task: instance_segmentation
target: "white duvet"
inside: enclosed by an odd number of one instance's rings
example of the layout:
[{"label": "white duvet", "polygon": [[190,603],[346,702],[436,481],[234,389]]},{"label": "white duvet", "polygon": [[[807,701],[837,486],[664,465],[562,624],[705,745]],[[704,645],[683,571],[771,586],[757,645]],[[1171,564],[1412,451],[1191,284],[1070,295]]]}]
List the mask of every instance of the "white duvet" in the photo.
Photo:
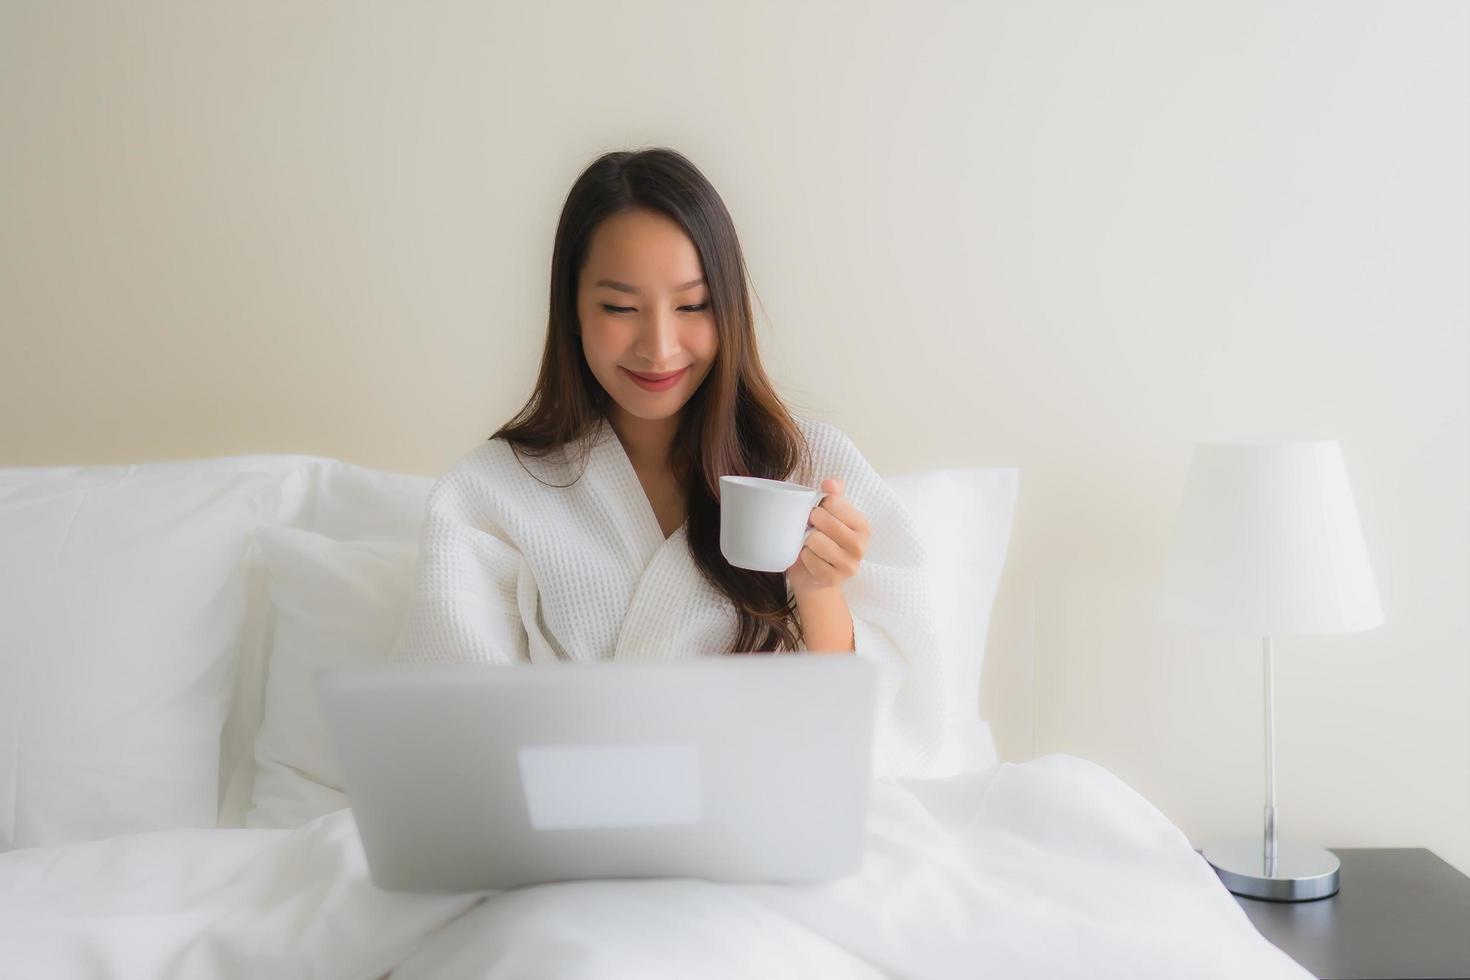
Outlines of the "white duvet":
[{"label": "white duvet", "polygon": [[455,896],[408,895],[379,890],[369,877],[350,809],[331,813],[296,830],[231,829],[163,831],[0,853],[0,976],[22,978],[116,977],[145,978],[271,977],[412,978],[740,978],[1309,977],[1308,973],[1263,939],[1177,827],[1107,769],[1073,756],[1058,754],[938,780],[878,779],[872,785],[868,850],[860,874],[808,885],[720,884],[691,879],[597,880]]}]

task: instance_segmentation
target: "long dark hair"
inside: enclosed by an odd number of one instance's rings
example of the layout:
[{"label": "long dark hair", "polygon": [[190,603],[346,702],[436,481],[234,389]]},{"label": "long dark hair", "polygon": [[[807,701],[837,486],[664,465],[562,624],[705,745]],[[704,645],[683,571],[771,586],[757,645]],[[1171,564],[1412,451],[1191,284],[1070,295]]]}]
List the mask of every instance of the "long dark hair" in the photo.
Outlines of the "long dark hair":
[{"label": "long dark hair", "polygon": [[679,223],[699,253],[718,330],[718,349],[709,373],[683,407],[669,462],[687,500],[687,540],[695,563],[707,582],[730,599],[738,612],[739,628],[731,653],[793,651],[803,636],[794,601],[788,598],[784,572],[751,572],[728,565],[719,548],[719,476],[742,475],[784,480],[809,463],[809,447],[760,363],[747,283],[748,272],[731,217],[713,186],[688,159],[668,147],[604,153],[584,170],[569,190],[557,228],[552,259],[547,336],[536,387],[524,408],[489,438],[503,438],[527,455],[539,457],[572,443],[581,443],[585,465],[586,441],[606,416],[611,398],[586,363],[578,336],[577,284],[594,228],[611,215],[638,207],[658,212]]}]

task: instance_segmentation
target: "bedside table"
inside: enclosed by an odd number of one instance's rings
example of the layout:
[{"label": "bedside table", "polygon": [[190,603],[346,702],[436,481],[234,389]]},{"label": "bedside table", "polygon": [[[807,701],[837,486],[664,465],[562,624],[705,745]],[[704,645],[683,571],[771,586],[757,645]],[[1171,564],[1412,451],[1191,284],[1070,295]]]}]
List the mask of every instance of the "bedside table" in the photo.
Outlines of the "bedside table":
[{"label": "bedside table", "polygon": [[1324,899],[1289,903],[1234,896],[1261,934],[1321,980],[1470,980],[1470,879],[1425,848],[1329,848],[1341,861],[1339,893]]}]

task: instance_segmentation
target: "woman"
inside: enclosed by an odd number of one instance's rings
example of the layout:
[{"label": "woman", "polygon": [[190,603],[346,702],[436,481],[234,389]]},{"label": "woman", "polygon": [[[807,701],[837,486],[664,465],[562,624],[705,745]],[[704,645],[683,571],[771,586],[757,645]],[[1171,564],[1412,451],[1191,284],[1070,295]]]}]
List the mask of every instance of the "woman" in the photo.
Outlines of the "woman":
[{"label": "woman", "polygon": [[[435,481],[429,496],[416,591],[393,655],[399,661],[508,663],[566,660],[640,660],[756,652],[855,652],[874,661],[879,671],[878,769],[919,774],[938,752],[943,732],[943,676],[921,547],[911,519],[890,489],[836,426],[788,414],[760,364],[741,248],[723,201],[694,165],[673,150],[605,153],[578,176],[564,204],[553,249],[548,330],[536,388],[519,414]],[[783,573],[753,572],[728,565],[719,548],[719,476],[730,474],[795,480],[830,492],[810,514],[811,533],[796,562]]]}]

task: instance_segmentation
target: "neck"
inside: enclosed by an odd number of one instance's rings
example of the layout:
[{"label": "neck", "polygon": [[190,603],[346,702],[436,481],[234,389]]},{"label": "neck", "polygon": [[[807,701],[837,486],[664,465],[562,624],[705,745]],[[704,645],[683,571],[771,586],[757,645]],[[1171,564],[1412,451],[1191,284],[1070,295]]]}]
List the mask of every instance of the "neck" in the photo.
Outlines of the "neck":
[{"label": "neck", "polygon": [[609,415],[609,421],[634,467],[641,472],[665,469],[669,466],[670,450],[681,418],[678,413],[664,419],[642,419],[627,413],[615,404]]}]

